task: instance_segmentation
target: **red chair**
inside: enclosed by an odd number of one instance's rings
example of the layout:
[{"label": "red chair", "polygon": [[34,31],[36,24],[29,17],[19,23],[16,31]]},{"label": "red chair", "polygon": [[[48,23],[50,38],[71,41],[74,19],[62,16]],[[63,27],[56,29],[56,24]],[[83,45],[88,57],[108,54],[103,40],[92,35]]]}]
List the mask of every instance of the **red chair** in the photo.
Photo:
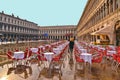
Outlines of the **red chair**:
[{"label": "red chair", "polygon": [[52,61],[57,62],[61,61],[62,63],[63,61],[62,57],[63,58],[62,56],[64,52],[63,49],[61,52],[52,58]]},{"label": "red chair", "polygon": [[8,51],[7,54],[8,59],[10,59],[14,60],[16,58],[13,58],[12,53],[11,51]]},{"label": "red chair", "polygon": [[45,51],[49,51],[50,47],[47,45],[45,45]]},{"label": "red chair", "polygon": [[75,50],[74,53],[76,62],[80,63],[83,62],[84,62],[84,60],[80,58],[80,54],[79,51]]},{"label": "red chair", "polygon": [[53,52],[53,47],[51,46],[49,50],[51,52]]},{"label": "red chair", "polygon": [[39,67],[41,64],[44,64],[44,68],[46,65],[44,61],[48,61],[47,60],[44,55],[45,54],[41,54],[39,51],[37,54],[38,64]]},{"label": "red chair", "polygon": [[25,51],[24,54],[24,58],[22,59],[26,59],[28,54],[28,51]]},{"label": "red chair", "polygon": [[[12,61],[12,64],[13,65],[14,65],[15,68],[15,64],[13,64],[14,63],[14,60],[17,60],[12,56],[12,52],[10,51],[8,51],[6,55],[7,55],[8,59]],[[9,68],[8,64],[7,65]]]},{"label": "red chair", "polygon": [[20,50],[16,49],[14,50],[17,52]]},{"label": "red chair", "polygon": [[37,56],[39,61],[47,61],[47,60],[44,56],[43,54],[40,54]]},{"label": "red chair", "polygon": [[[80,58],[80,53],[78,49],[76,49],[78,48],[74,49],[74,54],[76,63],[75,64],[75,70],[74,79],[76,79],[77,73],[79,71],[79,69],[83,69],[84,69],[84,63],[83,65],[84,61],[84,60]],[[78,65],[79,67],[79,68],[78,70]],[[80,68],[80,67],[81,67],[82,68]]]},{"label": "red chair", "polygon": [[117,73],[117,70],[120,64],[120,55],[118,54],[114,54],[114,62],[117,64],[113,65],[113,69],[116,70]]},{"label": "red chair", "polygon": [[117,54],[113,54],[113,60],[112,65],[112,69],[115,70],[115,66],[117,63],[117,59],[118,55]]},{"label": "red chair", "polygon": [[26,66],[29,62],[29,50],[26,50],[24,53],[24,58],[23,58],[25,61]]},{"label": "red chair", "polygon": [[58,55],[53,58],[52,57],[52,61],[59,61],[61,56],[60,54]]},{"label": "red chair", "polygon": [[100,54],[92,58],[92,63],[101,63],[103,58],[103,54],[101,52]]},{"label": "red chair", "polygon": [[76,49],[75,47],[74,52],[74,54],[76,62],[77,63],[83,63],[84,61],[84,60],[80,58],[80,52],[77,47]]},{"label": "red chair", "polygon": [[116,47],[116,50],[117,54],[120,54],[120,46]]},{"label": "red chair", "polygon": [[40,52],[44,53],[42,52],[44,52],[44,48],[42,48],[44,47],[40,48]]},{"label": "red chair", "polygon": [[32,51],[30,49],[28,52],[28,58],[32,56]]},{"label": "red chair", "polygon": [[63,61],[64,61],[62,58],[63,50],[60,54],[52,58],[52,63],[50,64],[50,68],[53,67],[53,72],[58,72],[59,76],[60,79],[62,75],[62,73],[61,67],[63,66],[64,67]]}]

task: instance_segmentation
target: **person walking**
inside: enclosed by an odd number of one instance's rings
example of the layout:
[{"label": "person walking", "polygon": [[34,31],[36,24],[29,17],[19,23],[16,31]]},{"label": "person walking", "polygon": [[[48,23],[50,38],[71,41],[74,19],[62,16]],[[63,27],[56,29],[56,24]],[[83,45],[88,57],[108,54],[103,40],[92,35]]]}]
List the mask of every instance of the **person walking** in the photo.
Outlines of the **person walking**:
[{"label": "person walking", "polygon": [[70,38],[69,46],[70,52],[71,54],[73,52],[74,42],[74,38],[72,38],[74,37]]},{"label": "person walking", "polygon": [[73,63],[73,56],[72,56],[74,45],[74,39],[75,38],[71,37],[69,43],[69,47],[70,59],[69,63],[71,63],[69,64]]}]

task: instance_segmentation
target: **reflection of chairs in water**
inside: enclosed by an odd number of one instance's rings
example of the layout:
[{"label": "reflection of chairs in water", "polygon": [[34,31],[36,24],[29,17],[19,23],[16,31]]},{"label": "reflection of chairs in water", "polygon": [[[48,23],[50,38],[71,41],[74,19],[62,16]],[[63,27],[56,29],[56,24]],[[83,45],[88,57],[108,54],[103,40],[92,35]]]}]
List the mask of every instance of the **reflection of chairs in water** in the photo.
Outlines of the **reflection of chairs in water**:
[{"label": "reflection of chairs in water", "polygon": [[[30,52],[28,56],[28,51],[26,51],[22,54],[24,54],[23,58],[19,58],[15,57],[15,53],[13,57],[13,53],[10,51],[8,51],[6,55],[8,56],[8,59],[12,60],[13,63],[12,64],[14,63],[14,66],[11,67],[7,66],[9,67],[8,70],[7,75],[9,75],[13,70],[15,74],[20,74],[24,73],[24,78],[27,78],[28,76],[27,68],[28,70],[29,68],[29,74],[31,75],[32,74],[32,70],[31,67],[26,65],[27,58],[31,57],[29,56],[30,54]],[[25,62],[24,64],[22,63]]]},{"label": "reflection of chairs in water", "polygon": [[55,75],[57,72],[59,76],[59,80],[61,80],[62,72],[61,68],[63,64],[63,63],[60,59],[60,58],[56,59],[53,59],[52,63],[51,64],[50,68],[52,68],[52,71]]},{"label": "reflection of chairs in water", "polygon": [[84,69],[84,63],[83,65],[84,61],[84,60],[80,58],[80,54],[77,48],[74,48],[74,52],[75,60],[76,64],[75,62],[75,70],[74,79],[76,79],[77,72]]},{"label": "reflection of chairs in water", "polygon": [[[11,51],[8,51],[6,54],[8,58],[8,60],[11,60],[12,61],[12,65],[16,66],[15,65],[14,63],[13,65],[13,61],[16,59],[11,55],[13,55]],[[8,64],[7,65],[9,68]]]},{"label": "reflection of chairs in water", "polygon": [[63,65],[64,67],[63,62],[64,64],[64,59],[62,58],[65,58],[64,55],[63,55],[65,50],[62,50],[64,51],[60,51],[62,52],[58,55],[54,57],[53,57],[52,61],[50,65],[50,69],[51,71],[49,72],[53,72],[54,75],[58,73],[59,77],[59,80],[61,80],[62,73],[62,69],[61,69]]},{"label": "reflection of chairs in water", "polygon": [[[43,70],[42,69],[40,72],[38,78],[42,77],[41,76],[41,75],[45,75],[43,74],[44,72],[48,75],[45,77],[51,77],[49,78],[53,77],[54,74],[58,73],[59,75],[59,79],[61,79],[62,73],[61,67],[62,65],[62,61],[60,61],[60,55],[55,57],[54,57],[49,65],[49,68],[46,69],[48,70],[44,70],[45,69],[47,68],[45,68],[45,64],[44,62],[44,66]],[[45,57],[41,55],[39,55],[38,59],[41,61],[47,61]]]},{"label": "reflection of chairs in water", "polygon": [[46,65],[45,64],[45,63],[47,60],[44,55],[43,53],[38,52],[37,54],[38,62],[38,66],[41,66],[39,65],[44,64],[44,69]]},{"label": "reflection of chairs in water", "polygon": [[[28,77],[28,73],[29,75],[32,75],[32,68],[30,66],[25,66],[25,65],[17,65],[16,68],[13,68],[13,67],[9,68],[7,73],[8,76],[14,70],[14,72],[15,74],[19,74],[19,75],[21,74],[22,77],[22,74],[24,73],[24,78],[26,79]],[[27,72],[29,70],[29,72]],[[29,69],[27,70],[27,69]]]}]

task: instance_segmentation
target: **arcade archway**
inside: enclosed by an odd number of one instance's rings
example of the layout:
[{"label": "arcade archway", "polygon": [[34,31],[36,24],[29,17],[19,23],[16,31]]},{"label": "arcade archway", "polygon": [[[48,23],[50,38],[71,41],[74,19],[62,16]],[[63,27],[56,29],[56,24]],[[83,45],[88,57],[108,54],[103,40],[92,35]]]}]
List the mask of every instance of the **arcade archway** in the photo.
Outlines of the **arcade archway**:
[{"label": "arcade archway", "polygon": [[115,26],[115,30],[116,42],[116,46],[120,46],[120,20],[116,22]]}]

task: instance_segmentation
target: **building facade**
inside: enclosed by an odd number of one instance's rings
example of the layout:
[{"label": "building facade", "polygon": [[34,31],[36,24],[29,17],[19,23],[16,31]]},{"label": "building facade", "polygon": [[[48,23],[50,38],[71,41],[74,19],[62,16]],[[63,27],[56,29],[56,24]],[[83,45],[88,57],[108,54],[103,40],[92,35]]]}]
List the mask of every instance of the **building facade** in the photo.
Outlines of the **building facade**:
[{"label": "building facade", "polygon": [[40,39],[44,39],[55,40],[69,40],[71,36],[72,37],[75,37],[76,35],[76,26],[74,25],[68,25],[64,26],[47,26],[39,27],[39,29]]},{"label": "building facade", "polygon": [[75,37],[76,28],[77,27],[73,25],[61,26],[45,26],[47,27],[43,26],[43,27],[37,25],[36,23],[32,22],[22,19],[21,20],[18,16],[16,17],[13,15],[15,14],[9,15],[6,14],[2,11],[0,14],[0,42],[3,41],[18,41],[33,40],[47,39],[54,40],[62,40],[64,39],[69,40],[70,37]]},{"label": "building facade", "polygon": [[116,45],[120,45],[120,0],[88,0],[88,1],[85,8],[83,13],[81,17],[77,26],[77,34],[78,40],[83,41],[99,43],[106,44],[104,43]]},{"label": "building facade", "polygon": [[37,40],[39,35],[38,32],[39,34],[39,30],[37,29],[39,29],[36,23],[31,22],[26,20],[21,19],[17,16],[16,18],[14,15],[15,14],[9,15],[6,14],[2,11],[0,14],[0,40],[5,41],[13,41],[20,40],[18,41],[29,40],[27,39],[32,40]]}]

